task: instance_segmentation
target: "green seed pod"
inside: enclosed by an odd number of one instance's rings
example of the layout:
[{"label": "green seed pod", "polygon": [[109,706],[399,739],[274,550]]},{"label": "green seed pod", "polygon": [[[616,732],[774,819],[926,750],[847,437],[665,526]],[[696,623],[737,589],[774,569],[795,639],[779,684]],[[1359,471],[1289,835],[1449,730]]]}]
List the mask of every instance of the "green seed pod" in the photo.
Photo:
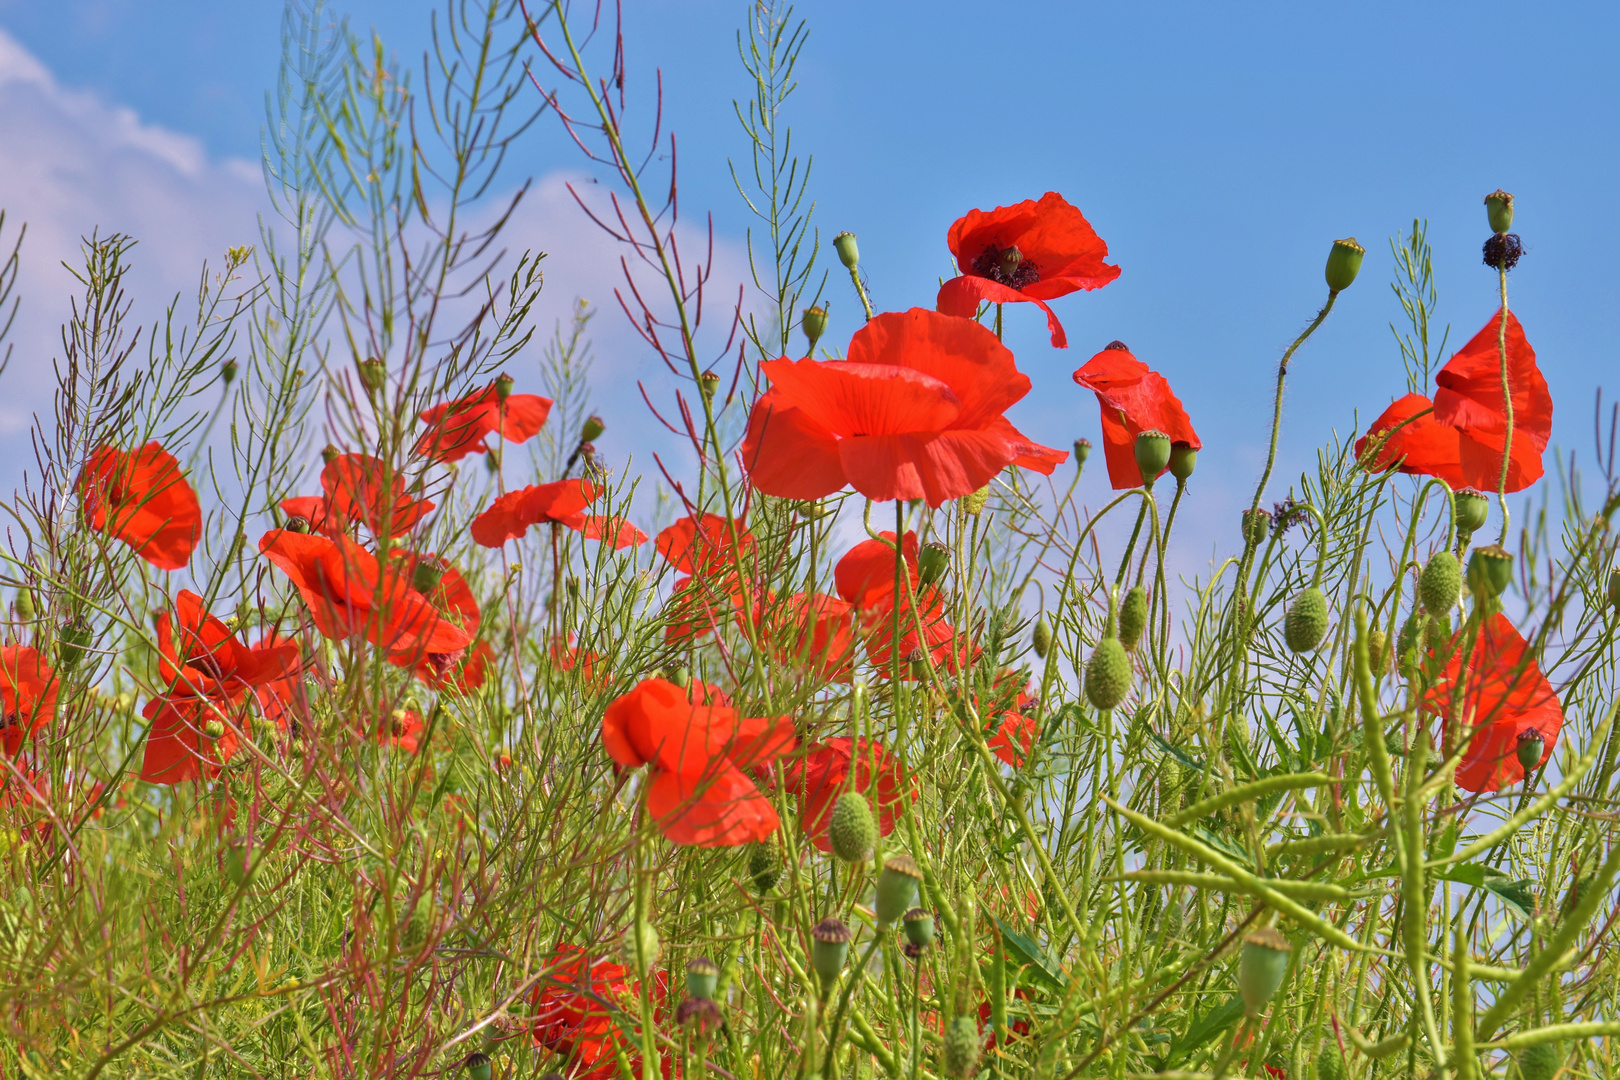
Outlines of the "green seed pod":
[{"label": "green seed pod", "polygon": [[903,931],[909,943],[920,948],[925,948],[933,943],[936,933],[935,918],[923,908],[912,908],[904,914],[902,921]]},{"label": "green seed pod", "polygon": [[713,403],[721,380],[719,374],[711,370],[701,373],[699,380],[699,386],[705,402]]},{"label": "green seed pod", "polygon": [[1520,732],[1516,740],[1516,756],[1527,778],[1532,770],[1539,766],[1545,753],[1545,738],[1539,730],[1527,729]]},{"label": "green seed pod", "polygon": [[1449,551],[1443,550],[1432,556],[1420,575],[1419,586],[1419,597],[1426,611],[1436,617],[1446,615],[1455,608],[1461,593],[1462,583],[1462,568],[1456,556]]},{"label": "green seed pod", "polygon": [[859,258],[856,234],[846,231],[836,235],[833,242],[835,249],[842,264],[847,268],[853,270],[858,266]]},{"label": "green seed pod", "polygon": [[1524,1080],[1551,1080],[1556,1075],[1566,1056],[1562,1042],[1553,1041],[1528,1047],[1518,1053],[1517,1060],[1520,1077]]},{"label": "green seed pod", "polygon": [[859,792],[852,791],[842,794],[834,805],[830,818],[829,837],[833,853],[838,858],[847,862],[858,862],[872,858],[878,833],[867,799]]},{"label": "green seed pod", "polygon": [[1052,643],[1052,628],[1043,615],[1037,621],[1033,629],[1032,642],[1033,650],[1038,658],[1045,659],[1049,653]]},{"label": "green seed pod", "polygon": [[424,559],[417,562],[412,573],[412,583],[417,592],[428,594],[434,591],[442,581],[444,574],[444,569]]},{"label": "green seed pod", "polygon": [[1119,616],[1118,637],[1127,650],[1134,650],[1139,642],[1148,622],[1149,609],[1148,596],[1143,586],[1138,585],[1129,590],[1120,608]]},{"label": "green seed pod", "polygon": [[93,633],[87,622],[81,617],[75,617],[63,625],[58,632],[57,653],[59,666],[65,671],[71,671],[77,666],[94,639]]},{"label": "green seed pod", "polygon": [[981,1041],[976,1018],[966,1015],[958,1015],[949,1022],[944,1035],[942,1061],[943,1072],[956,1080],[967,1080],[977,1074],[981,1049]]},{"label": "green seed pod", "polygon": [[762,895],[770,891],[779,879],[782,872],[780,854],[774,843],[768,840],[754,843],[750,848],[747,867],[748,873],[757,894]]},{"label": "green seed pod", "polygon": [[803,312],[801,318],[801,327],[808,341],[807,354],[812,356],[820,337],[824,335],[827,325],[828,317],[826,309],[819,306],[812,306]]},{"label": "green seed pod", "polygon": [[846,924],[835,916],[829,916],[812,928],[812,967],[826,986],[835,981],[842,970],[846,961],[852,934]]},{"label": "green seed pod", "polygon": [[683,665],[674,665],[664,669],[662,675],[666,680],[683,689],[689,688],[691,681],[690,669]]},{"label": "green seed pod", "polygon": [[484,456],[487,472],[492,475],[497,474],[501,468],[502,458],[502,453],[500,445],[492,445],[487,447]]},{"label": "green seed pod", "polygon": [[1172,449],[1169,436],[1163,432],[1155,430],[1146,430],[1137,435],[1134,445],[1134,451],[1143,486],[1151,487],[1158,476],[1168,467]]},{"label": "green seed pod", "polygon": [[1242,534],[1246,545],[1256,547],[1266,542],[1270,532],[1272,516],[1268,511],[1262,509],[1255,511],[1243,510],[1241,522]]},{"label": "green seed pod", "polygon": [[15,612],[18,619],[23,622],[33,622],[38,615],[33,600],[31,590],[25,587],[17,590],[15,605]]},{"label": "green seed pod", "polygon": [[1473,549],[1468,566],[1467,579],[1469,587],[1477,596],[1489,599],[1498,597],[1504,593],[1512,581],[1513,555],[1497,544]]},{"label": "green seed pod", "polygon": [[720,970],[713,960],[705,956],[694,957],[688,964],[686,971],[686,987],[688,996],[693,998],[712,999],[716,991]]},{"label": "green seed pod", "polygon": [[879,927],[887,927],[900,918],[914,904],[923,875],[915,860],[906,854],[900,853],[886,859],[877,881],[874,907]]},{"label": "green seed pod", "polygon": [[1263,927],[1246,937],[1243,945],[1239,968],[1239,987],[1249,1016],[1260,1016],[1280,986],[1287,968],[1291,945],[1275,927]]},{"label": "green seed pod", "polygon": [[1607,587],[1607,596],[1610,606],[1620,612],[1620,568],[1610,570]]},{"label": "green seed pod", "polygon": [[488,1056],[482,1053],[475,1053],[470,1055],[464,1060],[463,1064],[468,1080],[491,1080],[492,1074],[492,1061]]},{"label": "green seed pod", "polygon": [[[640,923],[640,941],[648,971],[652,970],[661,951],[661,942],[655,927],[648,923]],[[621,958],[625,966],[639,971],[641,962],[637,954],[637,928],[633,925],[625,930],[621,936],[619,944]]]},{"label": "green seed pod", "polygon": [[1185,482],[1194,472],[1196,465],[1198,451],[1186,443],[1175,443],[1172,448],[1169,464],[1170,473],[1180,482]]},{"label": "green seed pod", "polygon": [[987,485],[963,497],[959,501],[964,511],[970,516],[977,517],[981,514],[987,504],[991,489]]},{"label": "green seed pod", "polygon": [[1466,545],[1468,538],[1484,526],[1488,519],[1490,502],[1488,495],[1476,489],[1468,488],[1454,493],[1455,523],[1460,541]]},{"label": "green seed pod", "polygon": [[1374,630],[1369,633],[1370,668],[1374,677],[1382,677],[1388,669],[1389,660],[1387,634],[1381,630]]},{"label": "green seed pod", "polygon": [[1077,469],[1083,469],[1092,447],[1091,443],[1088,439],[1082,438],[1076,440],[1073,445],[1074,452],[1076,460]]},{"label": "green seed pod", "polygon": [[1326,597],[1320,589],[1313,586],[1300,593],[1285,615],[1285,640],[1289,648],[1296,653],[1305,653],[1313,651],[1320,645],[1327,632],[1329,620],[1329,610]]},{"label": "green seed pod", "polygon": [[1343,1053],[1336,1041],[1330,1041],[1324,1045],[1316,1060],[1317,1076],[1319,1080],[1345,1080],[1348,1074]]},{"label": "green seed pod", "polygon": [[949,550],[942,544],[931,540],[920,549],[917,556],[919,585],[924,586],[932,585],[942,579],[949,564]]},{"label": "green seed pod", "polygon": [[509,399],[515,385],[515,380],[509,375],[503,372],[497,379],[495,383],[497,402],[503,404]]},{"label": "green seed pod", "polygon": [[1086,665],[1085,690],[1088,699],[1098,710],[1111,710],[1122,702],[1131,688],[1132,672],[1130,660],[1118,638],[1108,637],[1099,643]]},{"label": "green seed pod", "polygon": [[592,443],[605,432],[605,423],[601,417],[592,415],[582,423],[580,442],[585,443]]},{"label": "green seed pod", "polygon": [[1511,229],[1514,216],[1514,196],[1501,188],[1483,197],[1487,212],[1489,225],[1493,233],[1506,235]]},{"label": "green seed pod", "polygon": [[358,376],[361,383],[368,392],[374,393],[382,389],[386,384],[388,372],[385,363],[380,359],[373,357],[357,361],[356,366]]},{"label": "green seed pod", "polygon": [[1349,287],[1357,277],[1365,254],[1365,248],[1358,244],[1354,238],[1334,240],[1325,268],[1325,278],[1331,293],[1335,294]]}]

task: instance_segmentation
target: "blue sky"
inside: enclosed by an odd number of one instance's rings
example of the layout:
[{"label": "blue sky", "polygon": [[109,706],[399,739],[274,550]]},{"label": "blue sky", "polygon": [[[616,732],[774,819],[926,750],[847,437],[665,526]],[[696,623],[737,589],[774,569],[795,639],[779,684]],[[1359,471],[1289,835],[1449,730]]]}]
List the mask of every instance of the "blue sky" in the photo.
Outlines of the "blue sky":
[{"label": "blue sky", "polygon": [[[1037,388],[1014,417],[1032,436],[1054,445],[1097,434],[1096,405],[1068,376],[1098,348],[1117,337],[1171,380],[1204,440],[1193,523],[1232,532],[1227,516],[1259,472],[1277,355],[1323,300],[1322,263],[1332,238],[1355,235],[1370,249],[1361,278],[1293,367],[1276,495],[1332,430],[1364,424],[1404,388],[1401,361],[1386,324],[1401,315],[1389,290],[1388,236],[1428,217],[1441,295],[1440,317],[1459,347],[1494,311],[1494,274],[1480,265],[1484,193],[1500,186],[1516,192],[1527,255],[1512,279],[1513,300],[1554,392],[1557,442],[1588,454],[1594,389],[1620,393],[1613,333],[1620,276],[1617,34],[1620,10],[1604,5],[1034,3],[930,2],[800,3],[812,29],[788,118],[799,146],[815,157],[816,220],[825,233],[855,230],[880,308],[931,305],[938,276],[950,272],[943,234],[960,213],[1058,190],[1086,212],[1124,272],[1110,287],[1055,302],[1074,347],[1051,350],[1035,309],[1009,311],[1008,339]],[[0,0],[0,27],[48,73],[59,113],[87,124],[65,180],[22,190],[0,166],[0,205],[42,221],[43,252],[98,224],[141,229],[160,283],[182,288],[192,257],[250,238],[259,193],[249,181],[278,52],[279,4],[154,0]],[[667,117],[681,138],[683,210],[692,221],[707,209],[734,252],[748,223],[726,164],[744,153],[730,101],[748,92],[733,38],[748,8],[735,0],[629,0],[625,16],[632,95],[650,91],[653,67],[663,68]],[[414,0],[337,4],[417,65],[435,4]],[[16,111],[50,95],[0,72],[5,158],[49,157],[66,121],[23,126]],[[513,179],[584,167],[551,123],[541,122],[514,161]],[[605,329],[601,375],[645,375],[653,364],[620,329]],[[534,218],[538,247],[590,242],[556,197]],[[606,285],[558,257],[548,283],[558,302]],[[856,303],[835,277],[832,340],[848,340]],[[117,143],[121,115],[145,133],[100,170],[97,145]],[[159,206],[191,207],[180,236],[170,236]],[[163,157],[176,177],[172,190],[140,154]]]}]

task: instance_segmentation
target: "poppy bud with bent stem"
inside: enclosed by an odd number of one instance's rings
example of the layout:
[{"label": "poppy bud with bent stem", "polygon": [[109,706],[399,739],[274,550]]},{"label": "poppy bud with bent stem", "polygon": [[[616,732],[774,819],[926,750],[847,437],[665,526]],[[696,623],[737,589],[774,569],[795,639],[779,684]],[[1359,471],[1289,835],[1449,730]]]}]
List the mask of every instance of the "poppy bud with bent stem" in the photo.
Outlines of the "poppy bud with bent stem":
[{"label": "poppy bud with bent stem", "polygon": [[1155,430],[1148,430],[1137,434],[1134,445],[1134,453],[1143,486],[1151,488],[1156,479],[1169,465],[1172,450],[1171,441],[1168,435],[1163,432]]},{"label": "poppy bud with bent stem", "polygon": [[907,854],[901,853],[886,859],[877,881],[874,908],[877,922],[880,928],[890,926],[910,909],[915,901],[923,874],[913,858]]},{"label": "poppy bud with bent stem", "polygon": [[801,327],[808,341],[807,354],[813,356],[817,343],[826,330],[828,318],[826,309],[819,306],[812,306],[803,312],[801,318]]},{"label": "poppy bud with bent stem", "polygon": [[750,848],[747,866],[749,876],[753,883],[756,894],[762,895],[770,890],[781,876],[782,868],[780,856],[773,841],[767,840],[754,843]]},{"label": "poppy bud with bent stem", "polygon": [[834,856],[846,862],[860,862],[871,858],[877,841],[878,830],[865,796],[858,792],[850,791],[840,796],[834,805],[829,822],[829,840]]},{"label": "poppy bud with bent stem", "polygon": [[1376,677],[1381,677],[1386,671],[1388,667],[1388,636],[1383,630],[1374,630],[1369,633],[1369,647],[1370,667],[1372,674]]},{"label": "poppy bud with bent stem", "polygon": [[1354,282],[1360,270],[1366,250],[1353,237],[1333,241],[1325,268],[1325,279],[1331,293],[1335,295],[1347,288]]},{"label": "poppy bud with bent stem", "polygon": [[1130,689],[1132,681],[1132,672],[1130,660],[1123,646],[1115,636],[1109,636],[1100,641],[1086,665],[1084,688],[1089,701],[1099,710],[1112,710],[1124,700]]},{"label": "poppy bud with bent stem", "polygon": [[1249,1016],[1259,1016],[1277,992],[1287,969],[1291,948],[1285,937],[1275,927],[1263,927],[1251,934],[1244,940],[1239,967],[1239,988]]}]

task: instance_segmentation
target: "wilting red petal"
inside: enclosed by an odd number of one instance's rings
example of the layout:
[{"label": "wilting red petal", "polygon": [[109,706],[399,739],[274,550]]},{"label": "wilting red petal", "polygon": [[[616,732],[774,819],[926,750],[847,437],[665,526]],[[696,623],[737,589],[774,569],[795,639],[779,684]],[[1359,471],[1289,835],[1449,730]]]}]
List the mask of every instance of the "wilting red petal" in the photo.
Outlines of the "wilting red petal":
[{"label": "wilting red petal", "polygon": [[1066,333],[1055,313],[1043,299],[985,278],[972,275],[961,275],[946,280],[941,286],[936,298],[936,310],[944,314],[971,320],[976,316],[981,303],[1003,304],[1021,302],[1033,302],[1045,313],[1052,348],[1068,348]]},{"label": "wilting red petal", "polygon": [[[1499,336],[1502,319],[1499,312],[1436,374],[1435,420],[1458,430],[1462,485],[1496,491],[1500,482],[1507,423],[1503,393]],[[1521,491],[1543,476],[1542,455],[1550,441],[1553,405],[1548,387],[1518,319],[1509,311],[1506,317],[1506,345],[1509,389],[1513,408],[1513,436],[1506,491]]]},{"label": "wilting red petal", "polygon": [[1440,477],[1456,488],[1464,486],[1460,460],[1458,431],[1434,419],[1432,402],[1423,395],[1409,393],[1391,404],[1373,423],[1355,447],[1359,459],[1372,447],[1376,449],[1365,468],[1372,473],[1395,467],[1402,473]]},{"label": "wilting red petal", "polygon": [[1068,459],[1069,453],[1032,442],[1003,417],[987,425],[986,429],[1000,435],[1017,456],[1012,465],[1033,470],[1049,476]]},{"label": "wilting red petal", "polygon": [[143,559],[163,570],[183,569],[201,533],[201,509],[194,491],[181,473],[177,460],[153,440],[132,454],[107,445],[96,448],[78,479],[77,489],[93,528],[109,533],[135,550]]},{"label": "wilting red petal", "polygon": [[598,489],[588,482],[580,479],[566,479],[515,490],[501,496],[471,522],[470,534],[475,542],[486,547],[500,547],[506,540],[523,537],[534,524],[551,523],[582,531],[588,519],[584,509],[599,495]]},{"label": "wilting red petal", "polygon": [[1198,450],[1202,445],[1185,411],[1166,380],[1123,348],[1105,348],[1074,373],[1074,382],[1096,393],[1100,408],[1106,462],[1112,488],[1119,490],[1134,488],[1143,482],[1135,457],[1135,438],[1144,431],[1157,430],[1169,435],[1171,442]]},{"label": "wilting red petal", "polygon": [[0,719],[0,744],[8,756],[16,756],[26,739],[54,720],[57,701],[58,683],[54,672],[45,662],[37,650],[27,646],[12,644],[0,649],[0,706],[4,707]]}]

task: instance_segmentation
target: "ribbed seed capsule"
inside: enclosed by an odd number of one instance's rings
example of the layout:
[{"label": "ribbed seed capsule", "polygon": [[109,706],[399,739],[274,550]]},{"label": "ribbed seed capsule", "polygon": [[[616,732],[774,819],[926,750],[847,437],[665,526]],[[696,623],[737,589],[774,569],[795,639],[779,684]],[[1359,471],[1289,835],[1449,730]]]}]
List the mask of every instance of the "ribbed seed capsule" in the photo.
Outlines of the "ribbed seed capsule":
[{"label": "ribbed seed capsule", "polygon": [[1240,960],[1239,975],[1239,987],[1248,1013],[1253,1017],[1261,1014],[1280,986],[1287,968],[1291,947],[1281,933],[1273,927],[1263,927],[1245,938]]},{"label": "ribbed seed capsule", "polygon": [[1456,529],[1463,543],[1467,544],[1467,539],[1484,526],[1488,518],[1490,501],[1488,496],[1479,490],[1470,488],[1456,492],[1454,496],[1454,508]]},{"label": "ribbed seed capsule", "polygon": [[1052,628],[1045,618],[1041,617],[1037,621],[1034,627],[1032,637],[1032,646],[1037,657],[1044,660],[1049,653],[1052,642]]},{"label": "ribbed seed capsule", "polygon": [[980,1038],[976,1018],[960,1015],[953,1018],[947,1026],[943,1042],[943,1072],[957,1080],[967,1080],[977,1073],[981,1049]]},{"label": "ribbed seed capsule", "polygon": [[1151,487],[1155,480],[1168,466],[1171,458],[1172,446],[1169,436],[1161,431],[1149,430],[1138,433],[1134,445],[1134,453],[1143,485]]},{"label": "ribbed seed capsule", "polygon": [[877,881],[874,908],[877,922],[880,927],[890,926],[905,913],[915,902],[922,876],[919,866],[908,854],[900,853],[886,859]]},{"label": "ribbed seed capsule", "polygon": [[934,916],[923,908],[912,908],[904,914],[902,922],[903,931],[909,943],[920,948],[925,948],[934,941],[936,932]]},{"label": "ribbed seed capsule", "polygon": [[688,964],[686,972],[686,985],[688,997],[712,999],[716,991],[720,969],[714,961],[705,956],[694,957]]},{"label": "ribbed seed capsule", "polygon": [[1296,653],[1312,652],[1319,646],[1326,634],[1329,620],[1329,611],[1326,597],[1319,588],[1311,587],[1299,594],[1285,616],[1285,640],[1289,648]]},{"label": "ribbed seed capsule", "polygon": [[1143,586],[1137,585],[1128,592],[1120,607],[1118,634],[1120,641],[1127,650],[1134,650],[1139,642],[1148,622],[1149,609],[1148,596]]},{"label": "ribbed seed capsule", "polygon": [[878,830],[865,797],[858,792],[850,791],[840,796],[833,808],[829,825],[829,838],[834,856],[846,862],[858,862],[871,858],[876,843]]},{"label": "ribbed seed capsule", "polygon": [[463,1063],[468,1080],[491,1080],[492,1074],[492,1061],[488,1056],[482,1053],[474,1053],[465,1059]]},{"label": "ribbed seed capsule", "polygon": [[1365,248],[1358,244],[1354,238],[1334,240],[1325,268],[1325,279],[1330,290],[1335,294],[1349,287],[1357,277],[1365,254]]},{"label": "ribbed seed capsule", "polygon": [[836,980],[846,961],[852,934],[846,924],[835,916],[829,916],[812,928],[812,967],[826,985]]},{"label": "ribbed seed capsule", "polygon": [[1130,660],[1118,638],[1108,637],[1100,642],[1087,663],[1085,678],[1085,691],[1088,699],[1098,710],[1112,710],[1123,701],[1131,687],[1132,675]]},{"label": "ribbed seed capsule", "polygon": [[1462,568],[1456,556],[1450,551],[1442,550],[1431,557],[1421,574],[1419,581],[1419,597],[1426,611],[1435,616],[1446,615],[1455,607],[1461,594],[1462,582]]},{"label": "ribbed seed capsule", "polygon": [[1467,580],[1470,589],[1480,597],[1493,598],[1503,594],[1512,581],[1513,555],[1497,544],[1474,549],[1468,565]]}]

